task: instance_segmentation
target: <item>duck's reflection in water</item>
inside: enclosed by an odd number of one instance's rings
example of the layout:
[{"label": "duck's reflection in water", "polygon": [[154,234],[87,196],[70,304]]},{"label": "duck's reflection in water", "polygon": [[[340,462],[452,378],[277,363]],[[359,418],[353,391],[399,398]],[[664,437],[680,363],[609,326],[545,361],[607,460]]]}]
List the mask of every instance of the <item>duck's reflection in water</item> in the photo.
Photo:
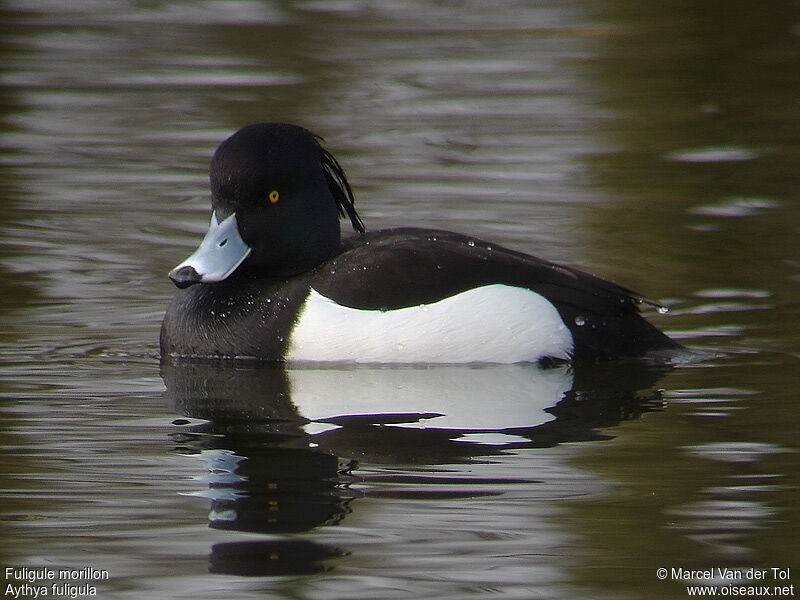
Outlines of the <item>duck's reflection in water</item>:
[{"label": "duck's reflection in water", "polygon": [[[345,551],[279,535],[338,523],[359,504],[353,500],[369,492],[352,486],[365,478],[356,471],[358,464],[453,464],[525,448],[553,446],[560,443],[604,439],[600,430],[661,406],[659,395],[651,389],[667,368],[639,363],[542,367],[531,365],[288,368],[280,365],[185,361],[164,362],[161,372],[172,407],[190,420],[177,420],[173,437],[177,451],[201,455],[208,467],[208,489],[203,494],[211,499],[210,527],[267,534],[263,540],[215,544],[211,553],[211,571],[244,575],[309,573],[324,569],[327,560],[343,555]],[[467,496],[492,495],[491,481],[470,479],[471,490],[448,492]],[[413,492],[405,486],[401,497],[426,497],[422,478]]]}]

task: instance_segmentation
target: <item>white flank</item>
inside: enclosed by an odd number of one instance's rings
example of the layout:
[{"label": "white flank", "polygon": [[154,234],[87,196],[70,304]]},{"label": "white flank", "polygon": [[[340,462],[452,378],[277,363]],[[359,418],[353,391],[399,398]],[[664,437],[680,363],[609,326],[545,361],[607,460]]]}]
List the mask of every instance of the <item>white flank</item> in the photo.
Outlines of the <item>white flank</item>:
[{"label": "white flank", "polygon": [[542,296],[526,289],[496,284],[469,290],[431,304],[385,311],[355,309],[341,306],[312,289],[299,313],[297,323],[292,333],[286,359],[292,361],[339,361],[365,363],[458,363],[481,362],[508,363],[532,361],[545,357],[568,359],[573,349],[573,339],[554,306]]}]

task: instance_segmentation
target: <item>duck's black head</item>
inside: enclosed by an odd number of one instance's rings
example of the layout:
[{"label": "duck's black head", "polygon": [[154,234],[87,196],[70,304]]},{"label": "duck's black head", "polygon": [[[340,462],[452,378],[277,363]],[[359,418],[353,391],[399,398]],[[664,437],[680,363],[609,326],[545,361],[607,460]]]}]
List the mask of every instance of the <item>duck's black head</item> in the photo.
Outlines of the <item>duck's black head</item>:
[{"label": "duck's black head", "polygon": [[261,123],[244,127],[222,143],[215,152],[210,165],[210,179],[213,211],[209,230],[199,249],[171,272],[170,277],[178,287],[186,287],[194,283],[221,281],[237,270],[247,270],[264,276],[284,277],[307,271],[335,255],[340,247],[339,217],[347,215],[356,231],[364,232],[363,223],[355,211],[353,194],[342,168],[333,156],[321,146],[319,138],[302,127],[278,123]]}]

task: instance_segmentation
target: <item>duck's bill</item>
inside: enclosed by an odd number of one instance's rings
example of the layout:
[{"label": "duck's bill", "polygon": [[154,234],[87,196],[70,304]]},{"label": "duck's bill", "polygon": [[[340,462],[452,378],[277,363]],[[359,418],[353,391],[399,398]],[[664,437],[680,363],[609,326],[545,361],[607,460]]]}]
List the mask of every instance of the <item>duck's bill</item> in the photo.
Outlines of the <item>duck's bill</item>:
[{"label": "duck's bill", "polygon": [[169,273],[169,277],[177,287],[184,288],[197,283],[210,283],[224,280],[235,271],[244,260],[249,256],[251,249],[242,239],[239,233],[235,214],[231,215],[221,222],[217,222],[216,214],[212,213],[209,229],[197,250]]}]

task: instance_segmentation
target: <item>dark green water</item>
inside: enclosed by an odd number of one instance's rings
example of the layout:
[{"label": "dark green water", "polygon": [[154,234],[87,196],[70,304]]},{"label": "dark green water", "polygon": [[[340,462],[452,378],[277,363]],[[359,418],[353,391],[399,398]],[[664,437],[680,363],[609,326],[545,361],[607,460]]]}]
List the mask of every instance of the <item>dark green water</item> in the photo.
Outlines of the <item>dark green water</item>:
[{"label": "dark green water", "polygon": [[[55,569],[87,568],[107,571],[108,579],[77,578],[70,585],[93,585],[99,598],[631,598],[688,598],[686,584],[672,570],[711,570],[720,596],[733,584],[787,588],[800,584],[800,420],[797,407],[800,360],[800,8],[795,2],[547,2],[103,2],[0,2],[0,571],[5,599],[23,582],[5,568]],[[367,227],[412,225],[448,228],[592,270],[671,306],[669,315],[650,315],[661,327],[711,358],[663,372],[623,365],[543,372],[529,366],[263,369],[183,365],[161,370],[156,337],[172,289],[165,273],[195,246],[208,220],[207,163],[216,145],[242,124],[264,120],[299,122],[324,136],[350,176]],[[400,417],[357,418],[368,412],[414,413]],[[739,580],[719,575],[724,568],[742,571]]]}]

